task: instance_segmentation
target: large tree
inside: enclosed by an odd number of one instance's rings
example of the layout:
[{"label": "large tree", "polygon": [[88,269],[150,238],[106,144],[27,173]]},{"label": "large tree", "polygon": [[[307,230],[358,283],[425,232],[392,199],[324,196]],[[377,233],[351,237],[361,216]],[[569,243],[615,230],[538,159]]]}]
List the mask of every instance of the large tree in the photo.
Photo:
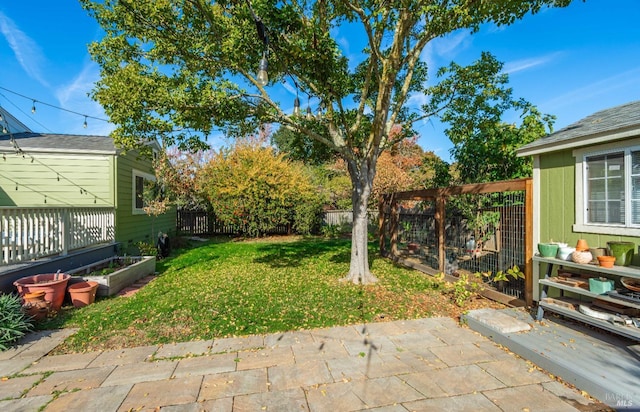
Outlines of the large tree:
[{"label": "large tree", "polygon": [[[113,135],[119,145],[132,146],[161,135],[168,145],[177,143],[186,147],[202,147],[202,138],[218,127],[239,135],[253,132],[260,124],[274,123],[303,134],[330,147],[347,163],[352,185],[354,216],[350,270],[346,278],[356,284],[376,281],[368,266],[366,209],[380,153],[411,134],[413,122],[436,114],[441,108],[409,106],[409,98],[413,93],[432,94],[427,84],[427,67],[420,55],[430,41],[458,30],[478,31],[483,23],[505,25],[547,6],[566,6],[571,0],[372,0],[257,0],[212,2],[208,0],[80,0],[105,30],[104,39],[90,46],[91,54],[101,67],[101,78],[93,93],[117,127]],[[272,97],[273,88],[289,78],[301,94],[319,101],[323,111],[320,117],[289,114]],[[444,105],[470,90],[475,98],[492,100],[491,88],[485,89],[486,83],[480,75],[472,89],[465,85],[439,92],[449,96]],[[353,55],[344,51],[335,37],[347,34],[365,40],[361,53]],[[259,64],[265,70],[267,60],[269,79],[255,74]],[[390,137],[391,129],[400,124],[403,132]]]}]

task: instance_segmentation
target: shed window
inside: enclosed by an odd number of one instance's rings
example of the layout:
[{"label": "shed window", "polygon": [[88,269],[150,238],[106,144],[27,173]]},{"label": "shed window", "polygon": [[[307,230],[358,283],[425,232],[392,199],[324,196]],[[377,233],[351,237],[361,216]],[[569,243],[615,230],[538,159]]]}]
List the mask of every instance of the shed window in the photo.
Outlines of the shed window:
[{"label": "shed window", "polygon": [[603,153],[599,153],[591,155],[585,155],[584,160],[585,214],[585,224],[630,227],[640,227],[640,150],[625,149]]},{"label": "shed window", "polygon": [[132,198],[133,214],[140,214],[145,213],[143,209],[145,206],[144,198],[145,188],[156,180],[154,176],[150,174],[135,170],[133,170],[132,177]]}]

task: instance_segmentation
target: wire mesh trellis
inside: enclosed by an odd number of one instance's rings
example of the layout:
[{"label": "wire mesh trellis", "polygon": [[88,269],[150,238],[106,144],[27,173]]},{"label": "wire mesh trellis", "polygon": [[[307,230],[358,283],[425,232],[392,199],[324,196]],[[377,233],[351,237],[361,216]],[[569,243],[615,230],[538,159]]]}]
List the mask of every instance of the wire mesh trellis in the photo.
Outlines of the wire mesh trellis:
[{"label": "wire mesh trellis", "polygon": [[[440,261],[440,248],[436,215],[436,197],[432,195],[421,201],[419,195],[407,195],[404,200],[397,200],[397,251],[401,256],[410,257],[435,270],[441,270],[448,274],[456,275],[462,273],[490,272],[494,274],[500,271],[505,272],[515,266],[524,271],[527,258],[526,251],[527,224],[526,195],[525,190],[513,190],[496,192],[478,193],[469,190],[464,193],[446,194],[446,203],[443,226],[444,262]],[[510,281],[491,283],[499,291],[519,299],[525,299],[526,280],[522,279],[510,279]],[[391,243],[393,226],[391,206],[385,205],[384,248],[392,251]]]}]

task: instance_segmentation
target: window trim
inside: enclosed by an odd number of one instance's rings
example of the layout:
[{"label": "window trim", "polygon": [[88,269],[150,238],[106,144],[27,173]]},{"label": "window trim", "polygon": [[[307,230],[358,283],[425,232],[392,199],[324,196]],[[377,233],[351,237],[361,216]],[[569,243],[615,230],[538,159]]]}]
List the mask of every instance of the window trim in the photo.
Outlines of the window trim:
[{"label": "window trim", "polygon": [[624,174],[625,178],[625,224],[613,224],[587,223],[586,198],[587,200],[586,169],[586,158],[589,157],[623,151],[625,154],[625,160],[628,153],[632,151],[640,151],[640,138],[629,139],[629,140],[573,150],[573,155],[575,158],[575,221],[573,228],[573,232],[580,232],[626,236],[640,236],[640,227],[636,226],[631,226],[627,217],[631,212],[630,205],[631,202],[629,194],[631,191],[631,162],[625,161],[625,168]]},{"label": "window trim", "polygon": [[156,177],[153,175],[136,169],[132,169],[132,193],[131,197],[132,201],[132,214],[136,215],[147,214],[142,208],[136,208],[136,177],[142,177],[144,183],[144,180],[156,182]]}]

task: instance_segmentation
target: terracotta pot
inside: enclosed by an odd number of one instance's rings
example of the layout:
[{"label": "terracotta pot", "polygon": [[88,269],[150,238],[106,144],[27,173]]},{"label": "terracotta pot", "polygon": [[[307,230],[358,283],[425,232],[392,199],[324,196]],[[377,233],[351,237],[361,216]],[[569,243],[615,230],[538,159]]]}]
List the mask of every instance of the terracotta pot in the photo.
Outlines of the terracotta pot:
[{"label": "terracotta pot", "polygon": [[45,295],[46,295],[45,291],[37,291],[33,292],[25,293],[23,297],[24,303],[25,304],[30,304],[45,301]]},{"label": "terracotta pot", "polygon": [[580,251],[578,252],[584,251],[588,251],[589,249],[589,247],[586,240],[584,239],[579,239],[576,245],[576,251]]},{"label": "terracotta pot", "polygon": [[600,266],[603,267],[608,268],[612,268],[616,259],[614,256],[606,256],[602,255],[604,256],[597,256],[598,261]]},{"label": "terracotta pot", "polygon": [[62,273],[51,273],[47,274],[41,274],[20,278],[13,283],[21,297],[28,293],[40,291],[45,291],[45,301],[51,302],[51,309],[55,311],[59,311],[64,300],[66,288],[70,277],[70,275]]},{"label": "terracotta pot", "polygon": [[41,300],[41,301],[26,303],[23,305],[23,309],[28,316],[32,317],[34,321],[39,321],[45,318],[48,314],[50,309],[51,303],[47,301]]},{"label": "terracotta pot", "polygon": [[88,281],[82,282],[75,283],[69,286],[68,290],[74,307],[78,308],[86,306],[94,302],[97,290],[99,283],[92,281]]}]

